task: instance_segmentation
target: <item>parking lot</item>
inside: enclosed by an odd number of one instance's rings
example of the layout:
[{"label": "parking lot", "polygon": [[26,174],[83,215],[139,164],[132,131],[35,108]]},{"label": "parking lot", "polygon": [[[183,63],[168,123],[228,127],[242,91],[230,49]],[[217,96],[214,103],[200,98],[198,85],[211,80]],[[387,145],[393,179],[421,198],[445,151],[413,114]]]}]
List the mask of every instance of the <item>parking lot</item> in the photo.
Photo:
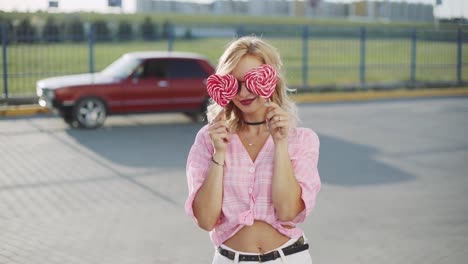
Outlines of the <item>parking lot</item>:
[{"label": "parking lot", "polygon": [[[187,192],[185,173],[185,159],[197,131],[201,126],[178,114],[150,114],[110,117],[102,129],[94,130],[71,129],[59,118],[52,115],[0,118],[0,263],[97,264],[158,263],[210,263],[213,249],[206,232],[199,229],[184,212],[183,205]],[[464,263],[468,257],[468,156],[468,97],[422,99],[343,103],[301,104],[299,109],[303,126],[313,128],[322,140],[319,169],[323,184],[316,209],[302,226],[311,243],[311,253],[315,263],[325,264],[342,263],[406,263]]]}]

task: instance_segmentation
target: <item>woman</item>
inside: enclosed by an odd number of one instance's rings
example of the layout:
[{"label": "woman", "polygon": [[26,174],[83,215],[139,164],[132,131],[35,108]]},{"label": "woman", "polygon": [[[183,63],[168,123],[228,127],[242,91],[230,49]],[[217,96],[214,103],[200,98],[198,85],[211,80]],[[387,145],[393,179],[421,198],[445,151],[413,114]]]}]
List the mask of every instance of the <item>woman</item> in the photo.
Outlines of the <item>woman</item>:
[{"label": "woman", "polygon": [[[213,263],[263,262],[274,263],[312,263],[308,248],[307,240],[296,224],[304,221],[315,205],[315,199],[321,185],[317,167],[319,151],[319,139],[311,129],[295,127],[297,119],[295,105],[288,99],[286,86],[283,77],[280,73],[282,64],[279,54],[274,47],[257,37],[243,37],[231,43],[220,58],[214,79],[218,78],[219,93],[208,83],[209,92],[214,100],[208,108],[207,116],[209,124],[200,129],[188,156],[187,165],[187,173],[189,193],[185,206],[186,211],[202,229],[209,231],[211,239],[216,249]],[[257,79],[252,78],[252,73],[259,75]]]}]

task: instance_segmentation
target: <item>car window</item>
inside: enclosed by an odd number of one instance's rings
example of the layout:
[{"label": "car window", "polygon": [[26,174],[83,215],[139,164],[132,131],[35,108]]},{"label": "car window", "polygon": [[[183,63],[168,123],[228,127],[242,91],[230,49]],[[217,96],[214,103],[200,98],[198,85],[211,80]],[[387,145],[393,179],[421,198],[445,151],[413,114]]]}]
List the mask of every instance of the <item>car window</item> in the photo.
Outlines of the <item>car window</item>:
[{"label": "car window", "polygon": [[167,78],[167,67],[168,61],[166,60],[162,60],[158,59],[160,60],[148,60],[144,62],[143,67],[143,72],[141,77],[144,78]]},{"label": "car window", "polygon": [[111,64],[102,71],[102,74],[115,77],[118,78],[124,78],[129,76],[135,69],[140,63],[140,60],[126,56],[123,56]]},{"label": "car window", "polygon": [[168,77],[170,78],[177,79],[200,78],[206,78],[208,75],[203,69],[199,63],[195,60],[171,60],[169,64],[168,71]]}]

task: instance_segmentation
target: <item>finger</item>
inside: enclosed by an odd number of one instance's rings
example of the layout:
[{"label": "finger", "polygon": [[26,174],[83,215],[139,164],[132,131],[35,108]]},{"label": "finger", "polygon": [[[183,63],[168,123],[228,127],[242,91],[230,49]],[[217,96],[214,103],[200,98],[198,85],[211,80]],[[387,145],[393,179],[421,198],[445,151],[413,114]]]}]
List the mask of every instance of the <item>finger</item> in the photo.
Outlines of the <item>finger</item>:
[{"label": "finger", "polygon": [[228,133],[227,129],[223,126],[221,126],[217,127],[217,128],[210,131],[210,133],[214,135],[214,134],[227,133]]},{"label": "finger", "polygon": [[228,142],[230,138],[230,133],[224,132],[220,132],[218,133],[212,134],[212,140],[215,141],[221,141],[221,140],[225,142]]},{"label": "finger", "polygon": [[277,128],[282,128],[286,127],[287,124],[282,121],[280,122],[278,122],[270,123],[270,129],[274,129],[273,130]]},{"label": "finger", "polygon": [[281,121],[288,120],[288,116],[282,113],[273,113],[271,114],[267,114],[267,120],[269,120],[271,122]]},{"label": "finger", "polygon": [[215,123],[223,119],[225,120],[226,119],[225,117],[225,113],[223,108],[213,120],[212,123]]},{"label": "finger", "polygon": [[272,121],[274,120],[272,118],[277,115],[279,114],[277,110],[275,109],[271,109],[273,110],[268,111],[266,115],[266,119]]},{"label": "finger", "polygon": [[263,105],[267,108],[267,114],[280,108],[279,105],[273,102],[267,102]]},{"label": "finger", "polygon": [[278,121],[270,123],[270,129],[274,129],[273,130],[281,128],[285,129],[288,128],[288,121]]},{"label": "finger", "polygon": [[224,128],[226,132],[230,132],[229,126],[228,125],[226,121],[224,120],[220,120],[215,123],[211,124],[208,130],[208,132],[214,131],[215,130],[219,128]]},{"label": "finger", "polygon": [[267,101],[264,105],[266,106],[264,107],[275,109],[275,108],[279,108],[279,105],[277,103],[270,101],[268,103]]}]

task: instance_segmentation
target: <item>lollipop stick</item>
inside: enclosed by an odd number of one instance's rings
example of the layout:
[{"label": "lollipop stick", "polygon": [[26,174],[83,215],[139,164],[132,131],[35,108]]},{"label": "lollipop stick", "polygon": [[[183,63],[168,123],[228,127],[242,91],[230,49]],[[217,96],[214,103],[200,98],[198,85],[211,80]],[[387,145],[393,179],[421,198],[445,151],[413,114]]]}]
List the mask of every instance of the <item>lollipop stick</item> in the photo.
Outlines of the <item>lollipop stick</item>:
[{"label": "lollipop stick", "polygon": [[[270,129],[269,125],[269,121],[267,118],[266,121],[266,125],[268,132]],[[270,98],[268,98],[268,102],[271,102]]]}]

